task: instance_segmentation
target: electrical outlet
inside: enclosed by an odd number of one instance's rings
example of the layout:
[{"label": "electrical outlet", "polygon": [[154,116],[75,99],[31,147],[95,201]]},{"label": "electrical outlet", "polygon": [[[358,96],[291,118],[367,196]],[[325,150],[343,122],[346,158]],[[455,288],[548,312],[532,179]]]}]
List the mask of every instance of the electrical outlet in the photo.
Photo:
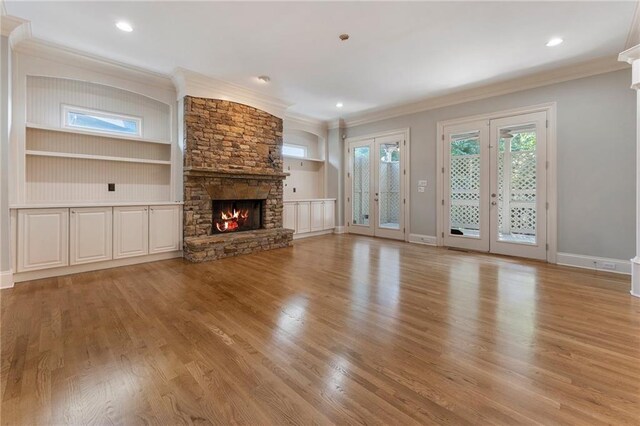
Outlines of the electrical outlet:
[{"label": "electrical outlet", "polygon": [[294,194],[296,192],[296,188],[294,186],[293,191]]},{"label": "electrical outlet", "polygon": [[601,262],[600,265],[601,269],[612,270],[616,270],[616,264],[612,262]]},{"label": "electrical outlet", "polygon": [[114,192],[115,190],[115,183],[108,183],[108,191],[110,192]]},{"label": "electrical outlet", "polygon": [[418,186],[418,191],[419,193],[423,193],[425,192],[425,188],[424,186],[420,186],[419,188]]},{"label": "electrical outlet", "polygon": [[427,180],[419,180],[418,183],[418,187],[426,187],[427,185]]}]

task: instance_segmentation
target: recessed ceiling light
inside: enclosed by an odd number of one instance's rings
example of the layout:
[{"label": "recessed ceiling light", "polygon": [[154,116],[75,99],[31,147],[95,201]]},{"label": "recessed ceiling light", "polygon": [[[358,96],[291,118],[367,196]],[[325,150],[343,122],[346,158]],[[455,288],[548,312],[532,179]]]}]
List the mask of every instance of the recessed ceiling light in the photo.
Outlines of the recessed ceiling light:
[{"label": "recessed ceiling light", "polygon": [[127,22],[123,21],[120,21],[115,24],[118,29],[125,32],[131,32],[133,31],[133,27]]},{"label": "recessed ceiling light", "polygon": [[261,76],[259,76],[258,79],[261,83],[266,83],[270,82],[270,77],[263,75]]},{"label": "recessed ceiling light", "polygon": [[549,40],[546,44],[547,47],[552,47],[560,45],[563,41],[563,39],[558,37],[557,37]]},{"label": "recessed ceiling light", "polygon": [[342,102],[338,102],[336,105],[337,108],[341,108],[343,107],[343,103]]}]

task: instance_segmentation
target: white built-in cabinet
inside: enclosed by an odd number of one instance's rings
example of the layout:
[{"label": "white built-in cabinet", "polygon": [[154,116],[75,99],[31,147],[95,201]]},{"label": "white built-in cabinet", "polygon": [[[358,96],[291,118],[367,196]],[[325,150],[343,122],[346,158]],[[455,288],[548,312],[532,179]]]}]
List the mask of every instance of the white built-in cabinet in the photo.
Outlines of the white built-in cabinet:
[{"label": "white built-in cabinet", "polygon": [[113,259],[119,259],[128,257],[139,256],[148,254],[149,241],[148,206],[128,206],[126,207],[113,207],[114,219],[114,233],[113,237],[114,245]]},{"label": "white built-in cabinet", "polygon": [[310,232],[311,228],[310,225],[310,202],[296,202],[296,226],[295,230],[297,234],[303,233]]},{"label": "white built-in cabinet", "polygon": [[18,211],[18,228],[17,257],[18,271],[30,271],[64,266],[68,266],[69,246],[69,209],[64,208],[60,209],[54,208],[52,209],[26,209]]},{"label": "white built-in cabinet", "polygon": [[17,209],[16,222],[16,239],[17,269],[18,273],[94,263],[147,255],[171,252],[179,252],[181,248],[181,206],[177,204],[170,205],[112,206]]},{"label": "white built-in cabinet", "polygon": [[323,229],[335,229],[335,200],[324,200],[323,203]]},{"label": "white built-in cabinet", "polygon": [[70,209],[70,264],[72,265],[111,260],[113,255],[112,250],[112,207],[90,207],[88,208],[74,208]]},{"label": "white built-in cabinet", "polygon": [[305,234],[310,234],[332,230],[335,226],[335,199],[313,199],[315,200],[284,201],[283,225],[285,228],[292,229],[296,235]]},{"label": "white built-in cabinet", "polygon": [[324,201],[310,201],[310,231],[315,232],[320,231],[324,229]]},{"label": "white built-in cabinet", "polygon": [[152,254],[180,250],[180,234],[181,230],[180,215],[180,210],[178,206],[166,205],[168,206],[149,206],[149,253]]},{"label": "white built-in cabinet", "polygon": [[296,203],[289,203],[285,202],[283,209],[283,227],[287,229],[293,229],[295,234],[296,224]]}]

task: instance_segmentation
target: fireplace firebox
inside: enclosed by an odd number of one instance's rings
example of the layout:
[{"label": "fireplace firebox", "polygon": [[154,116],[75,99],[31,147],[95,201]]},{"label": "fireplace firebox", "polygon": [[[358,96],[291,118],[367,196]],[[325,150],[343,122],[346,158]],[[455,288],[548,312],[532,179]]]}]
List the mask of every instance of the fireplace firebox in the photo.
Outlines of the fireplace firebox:
[{"label": "fireplace firebox", "polygon": [[212,234],[216,234],[247,231],[254,230],[262,228],[262,208],[263,200],[212,200],[212,212],[213,218]]}]

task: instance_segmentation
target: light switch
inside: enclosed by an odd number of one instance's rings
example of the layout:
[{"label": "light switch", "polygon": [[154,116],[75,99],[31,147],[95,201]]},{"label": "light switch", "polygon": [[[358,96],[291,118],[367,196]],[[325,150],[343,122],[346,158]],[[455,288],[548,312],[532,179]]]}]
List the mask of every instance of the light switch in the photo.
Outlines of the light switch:
[{"label": "light switch", "polygon": [[420,186],[419,188],[418,186],[418,192],[423,193],[425,192],[425,188],[424,186]]},{"label": "light switch", "polygon": [[419,180],[418,183],[418,187],[426,187],[427,185],[427,180]]}]

